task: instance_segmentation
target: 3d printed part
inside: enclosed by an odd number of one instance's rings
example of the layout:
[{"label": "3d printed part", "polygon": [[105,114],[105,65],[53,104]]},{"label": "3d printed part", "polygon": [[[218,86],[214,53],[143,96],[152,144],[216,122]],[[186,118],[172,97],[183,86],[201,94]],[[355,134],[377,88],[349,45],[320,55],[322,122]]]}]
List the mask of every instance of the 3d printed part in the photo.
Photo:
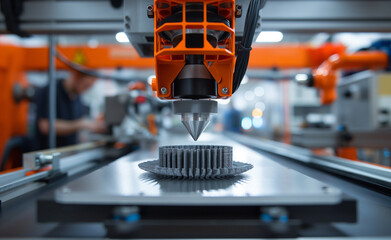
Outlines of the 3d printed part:
[{"label": "3d printed part", "polygon": [[180,145],[178,146],[164,146],[159,148],[159,159],[157,160],[144,162],[139,164],[139,167],[144,170],[150,172],[160,175],[188,179],[207,179],[220,178],[232,176],[242,173],[251,169],[253,166],[250,164],[232,161],[232,147],[227,146],[205,145]]}]

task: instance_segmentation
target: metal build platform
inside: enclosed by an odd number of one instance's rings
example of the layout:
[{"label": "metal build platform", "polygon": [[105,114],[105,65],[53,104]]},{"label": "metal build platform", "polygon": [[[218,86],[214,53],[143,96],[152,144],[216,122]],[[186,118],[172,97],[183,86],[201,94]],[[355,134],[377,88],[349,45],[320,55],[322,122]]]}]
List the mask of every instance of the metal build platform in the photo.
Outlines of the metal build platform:
[{"label": "metal build platform", "polygon": [[[204,133],[196,143],[187,135],[170,134],[161,134],[158,144],[150,144],[99,169],[59,188],[54,193],[39,198],[37,208],[37,218],[39,223],[80,224],[96,224],[105,229],[104,236],[114,238],[126,237],[155,238],[204,238],[225,237],[229,238],[242,237],[300,237],[301,226],[323,225],[337,222],[352,223],[356,221],[356,201],[347,197],[341,191],[291,169],[284,167],[265,155],[260,154],[221,135]],[[233,178],[208,180],[190,180],[163,178],[146,172],[137,167],[140,162],[157,159],[159,145],[210,144],[228,145],[233,147],[233,160],[254,164],[254,168],[243,174]],[[326,232],[339,235],[330,225]]]},{"label": "metal build platform", "polygon": [[157,159],[157,146],[148,147],[128,155],[57,190],[55,196],[55,202],[64,204],[115,205],[140,205],[179,206],[183,205],[204,206],[218,206],[274,205],[329,205],[338,204],[342,199],[342,194],[338,189],[328,186],[314,179],[280,165],[256,152],[222,136],[205,133],[198,142],[193,142],[187,135],[168,135],[162,136],[159,142],[162,145],[191,144],[213,144],[228,145],[233,147],[234,160],[253,164],[254,168],[246,173],[233,178],[221,180],[187,180],[162,178],[143,171],[137,166],[140,162]]}]

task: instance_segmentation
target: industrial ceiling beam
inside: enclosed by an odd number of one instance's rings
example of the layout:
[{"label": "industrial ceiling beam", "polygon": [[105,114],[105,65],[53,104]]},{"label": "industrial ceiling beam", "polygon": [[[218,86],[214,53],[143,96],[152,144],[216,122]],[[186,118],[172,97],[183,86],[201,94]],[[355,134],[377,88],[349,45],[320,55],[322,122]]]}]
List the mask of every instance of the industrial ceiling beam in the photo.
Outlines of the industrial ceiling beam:
[{"label": "industrial ceiling beam", "polygon": [[[391,1],[375,0],[341,0],[337,1],[331,0],[269,0],[262,12],[263,30],[278,30],[288,32],[391,32],[391,16],[388,12],[391,7]],[[74,1],[60,0],[56,1],[34,0],[25,0],[24,11],[20,17],[21,23],[20,25],[21,29],[34,34],[43,33],[77,34],[102,33],[114,33],[123,30],[124,26],[123,17],[123,8],[116,9],[111,6],[110,1],[103,0],[79,1]],[[4,17],[0,13],[0,33],[6,32]],[[146,12],[146,9],[139,9]],[[150,23],[147,27],[152,27]]]}]

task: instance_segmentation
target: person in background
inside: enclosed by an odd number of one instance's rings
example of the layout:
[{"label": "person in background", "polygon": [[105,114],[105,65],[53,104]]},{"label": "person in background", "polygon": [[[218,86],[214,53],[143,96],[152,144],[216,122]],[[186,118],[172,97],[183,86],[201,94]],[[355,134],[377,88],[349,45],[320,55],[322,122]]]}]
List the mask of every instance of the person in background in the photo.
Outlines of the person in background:
[{"label": "person in background", "polygon": [[236,110],[233,105],[232,101],[230,101],[229,106],[229,108],[225,111],[224,116],[223,123],[225,131],[226,130],[238,133],[242,132],[241,131],[241,115],[240,111]]},{"label": "person in background", "polygon": [[[68,78],[58,80],[57,85],[57,98],[56,107],[57,109],[55,127],[56,133],[56,147],[60,147],[70,145],[77,144],[78,140],[77,137],[79,130],[87,130],[96,133],[103,133],[105,130],[105,124],[101,121],[94,121],[86,119],[87,109],[82,103],[80,95],[92,87],[96,80],[95,77],[80,72],[72,71]],[[41,149],[47,149],[49,146],[48,142],[49,126],[48,102],[49,86],[46,86],[38,91],[36,97],[37,114],[36,119],[36,127],[37,131],[35,145],[36,150]]]}]

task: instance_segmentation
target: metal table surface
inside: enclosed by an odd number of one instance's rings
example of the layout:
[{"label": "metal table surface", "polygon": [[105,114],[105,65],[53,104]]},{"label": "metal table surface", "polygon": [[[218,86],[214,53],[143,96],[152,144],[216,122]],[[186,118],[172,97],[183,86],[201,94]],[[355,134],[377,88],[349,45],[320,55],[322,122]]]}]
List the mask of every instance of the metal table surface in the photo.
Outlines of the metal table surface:
[{"label": "metal table surface", "polygon": [[[391,210],[391,197],[375,191],[367,186],[363,186],[344,178],[321,171],[298,163],[270,153],[258,151],[262,156],[286,167],[294,169],[314,178],[340,189],[348,195],[357,199],[358,209],[358,222],[355,224],[345,223],[333,224],[343,234],[339,235],[327,228],[323,228],[309,229],[304,236],[310,237],[329,236],[349,236],[364,237],[361,239],[374,239],[368,236],[391,236],[390,222]],[[38,200],[44,197],[51,197],[57,189],[84,176],[85,173],[70,178],[66,178],[51,184],[44,188],[10,201],[2,205],[0,217],[0,238],[23,237],[30,239],[33,237],[64,237],[80,239],[80,237],[100,238],[104,238],[105,234],[105,230],[102,224],[98,223],[88,224],[75,224],[37,223],[37,213],[36,204]],[[203,134],[199,143],[203,143],[210,140],[210,136]],[[181,143],[186,144],[193,141],[188,138],[183,138]],[[234,149],[235,153],[235,157],[242,155]],[[169,141],[161,144],[162,145],[169,144]],[[166,136],[161,139],[168,141]],[[383,237],[387,239],[390,237]]]},{"label": "metal table surface", "polygon": [[56,191],[55,198],[57,202],[75,204],[108,204],[179,205],[243,205],[260,204],[267,205],[284,204],[288,205],[303,204],[334,204],[341,201],[341,191],[291,169],[285,167],[268,158],[221,135],[204,133],[197,142],[193,142],[188,135],[171,134],[162,134],[159,140],[160,145],[207,144],[229,145],[233,147],[234,161],[247,162],[253,164],[254,168],[247,172],[234,178],[214,180],[187,180],[163,178],[143,171],[137,165],[143,161],[157,159],[158,149],[157,145],[145,147],[81,178],[62,187]]}]

